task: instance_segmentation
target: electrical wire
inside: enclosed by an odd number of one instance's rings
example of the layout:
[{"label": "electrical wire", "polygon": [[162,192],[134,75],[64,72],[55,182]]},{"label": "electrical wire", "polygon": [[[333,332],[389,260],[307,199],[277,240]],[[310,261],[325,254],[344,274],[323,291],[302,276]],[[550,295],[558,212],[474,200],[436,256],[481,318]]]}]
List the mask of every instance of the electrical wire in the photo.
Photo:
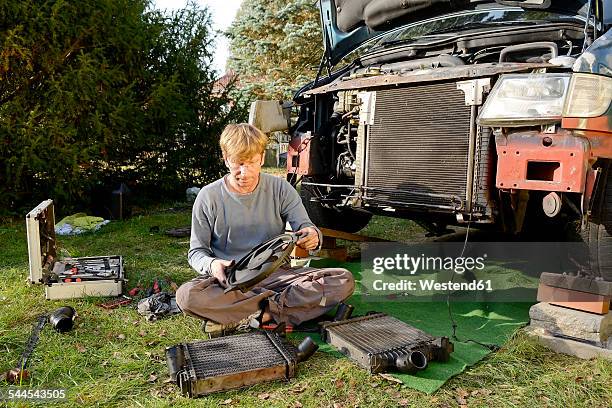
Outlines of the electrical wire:
[{"label": "electrical wire", "polygon": [[[457,331],[458,325],[456,321],[453,316],[451,302],[450,298],[451,296],[451,285],[448,286],[447,293],[446,301],[447,305],[448,315],[451,322],[452,332],[451,338],[456,341],[462,343],[473,343],[481,346],[488,349],[493,352],[499,350],[501,346],[494,344],[488,343],[484,343],[477,341],[473,339],[469,339],[461,340],[457,335]],[[472,220],[472,212],[470,212],[470,217],[468,221],[464,243],[459,258],[462,258],[466,249]],[[453,269],[450,282],[452,283],[454,279],[456,273]],[[473,209],[473,203],[471,207]]]}]

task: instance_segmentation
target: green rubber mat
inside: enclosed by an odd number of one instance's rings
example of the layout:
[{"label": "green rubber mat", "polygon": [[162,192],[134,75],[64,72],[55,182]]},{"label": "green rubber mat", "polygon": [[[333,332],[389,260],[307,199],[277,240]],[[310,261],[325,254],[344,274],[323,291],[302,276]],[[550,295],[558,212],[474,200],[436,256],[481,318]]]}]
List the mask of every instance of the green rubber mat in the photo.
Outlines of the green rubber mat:
[{"label": "green rubber mat", "polygon": [[[517,329],[527,324],[529,319],[528,311],[532,303],[462,302],[452,302],[452,315],[457,327],[456,335],[462,342],[451,339],[454,344],[454,349],[450,361],[443,363],[431,362],[427,368],[415,375],[401,374],[393,374],[408,386],[429,394],[434,392],[453,376],[460,373],[486,356],[492,350],[469,340],[487,344],[502,346]],[[370,311],[386,313],[418,328],[434,336],[446,336],[450,338],[452,334],[452,324],[446,302],[407,302],[397,301],[369,302],[367,297],[360,296],[358,283],[355,294],[346,302],[356,307],[353,316],[363,315]],[[310,263],[315,267],[343,267],[350,270],[359,283],[361,263],[340,263],[328,260],[321,260]],[[320,350],[342,356],[331,347],[322,342],[318,335],[310,335],[320,346]]]}]

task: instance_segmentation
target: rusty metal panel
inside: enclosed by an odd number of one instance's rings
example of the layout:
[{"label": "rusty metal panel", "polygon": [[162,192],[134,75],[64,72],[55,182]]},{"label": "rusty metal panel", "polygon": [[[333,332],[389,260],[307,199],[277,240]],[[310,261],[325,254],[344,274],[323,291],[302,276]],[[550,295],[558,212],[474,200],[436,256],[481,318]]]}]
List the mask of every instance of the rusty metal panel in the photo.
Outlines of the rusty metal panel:
[{"label": "rusty metal panel", "polygon": [[291,139],[287,149],[287,174],[311,175],[316,173],[315,168],[317,166],[313,166],[311,155],[311,149],[313,146],[313,139],[309,131],[308,133],[301,134]]},{"label": "rusty metal panel", "polygon": [[193,397],[254,384],[264,381],[275,380],[286,380],[294,376],[297,363],[297,353],[295,347],[283,341],[278,334],[259,331],[217,338],[205,341],[198,341],[180,344],[165,350],[171,377],[176,380],[183,393]]},{"label": "rusty metal panel", "polygon": [[496,147],[498,156],[496,182],[496,187],[502,189],[518,189],[580,193],[584,192],[586,178],[589,167],[590,147],[588,140],[573,135],[567,131],[562,131],[552,134],[529,131],[496,136]]},{"label": "rusty metal panel", "polygon": [[[495,76],[503,73],[522,72],[528,72],[534,69],[547,68],[555,68],[554,65],[546,63],[485,63],[487,64],[470,65],[451,67],[442,67],[431,69],[414,70],[407,73],[382,75],[370,77],[364,77],[348,79],[343,78],[343,81],[335,81],[330,84],[313,89],[304,94],[309,95],[322,94],[336,91],[354,89],[368,89],[395,85],[420,83],[436,81],[453,80],[458,80],[471,78]],[[438,101],[442,102],[439,98]]]},{"label": "rusty metal panel", "polygon": [[474,185],[473,191],[474,197],[475,211],[482,210],[489,215],[493,210],[496,205],[496,197],[494,193],[496,161],[495,141],[494,136],[490,128],[485,128],[477,126],[478,135],[476,141]]}]

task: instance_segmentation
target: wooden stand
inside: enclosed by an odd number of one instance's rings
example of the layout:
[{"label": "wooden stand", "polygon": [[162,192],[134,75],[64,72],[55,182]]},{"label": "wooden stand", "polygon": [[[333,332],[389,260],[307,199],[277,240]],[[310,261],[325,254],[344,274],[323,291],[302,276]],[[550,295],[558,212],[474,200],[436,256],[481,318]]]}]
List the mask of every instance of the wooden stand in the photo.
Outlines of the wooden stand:
[{"label": "wooden stand", "polygon": [[608,313],[610,304],[610,297],[599,294],[590,293],[563,288],[555,287],[540,283],[536,299],[540,302],[547,302],[554,305],[566,307],[577,310],[604,315]]},{"label": "wooden stand", "polygon": [[[343,261],[347,261],[348,252],[346,247],[340,246],[337,245],[337,239],[341,239],[354,242],[389,242],[388,240],[340,231],[324,228],[320,228],[323,235],[323,240],[322,247],[317,257],[328,258]],[[294,258],[305,258],[309,257],[309,252],[296,246],[291,255]]]}]

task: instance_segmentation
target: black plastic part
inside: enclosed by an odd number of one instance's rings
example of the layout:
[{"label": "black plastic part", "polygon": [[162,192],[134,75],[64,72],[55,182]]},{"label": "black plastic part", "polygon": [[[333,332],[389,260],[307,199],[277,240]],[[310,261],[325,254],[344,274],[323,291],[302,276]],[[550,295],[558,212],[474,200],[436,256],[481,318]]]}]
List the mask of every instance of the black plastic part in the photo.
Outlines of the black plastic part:
[{"label": "black plastic part", "polygon": [[165,350],[166,360],[170,376],[173,381],[177,383],[177,375],[182,369],[185,364],[185,360],[182,345],[174,345],[176,346],[167,347]]},{"label": "black plastic part", "polygon": [[422,370],[426,368],[428,364],[428,360],[425,354],[418,350],[414,350],[407,354],[403,354],[398,356],[394,362],[390,365],[395,367],[398,371],[406,373],[414,373],[418,371]]},{"label": "black plastic part", "polygon": [[540,42],[535,42],[508,46],[502,49],[500,53],[499,61],[500,63],[504,62],[507,55],[515,52],[519,52],[537,49],[542,49],[546,48],[550,49],[552,59],[558,56],[558,48],[555,42],[546,42],[542,41]]},{"label": "black plastic part", "polygon": [[73,322],[76,315],[75,309],[70,306],[65,306],[56,310],[49,315],[49,322],[56,331],[61,332],[66,332],[70,331],[73,327]]},{"label": "black plastic part", "polygon": [[439,347],[437,349],[436,356],[436,360],[441,362],[445,362],[449,361],[451,352],[454,351],[454,345],[450,342],[448,337],[440,337],[438,340]]},{"label": "black plastic part", "polygon": [[343,302],[341,302],[338,306],[333,321],[339,321],[349,319],[353,313],[354,307],[353,305],[347,304]]},{"label": "black plastic part", "polygon": [[319,347],[312,339],[311,337],[306,337],[299,345],[297,355],[297,361],[300,362],[304,361],[311,357],[316,351]]}]

